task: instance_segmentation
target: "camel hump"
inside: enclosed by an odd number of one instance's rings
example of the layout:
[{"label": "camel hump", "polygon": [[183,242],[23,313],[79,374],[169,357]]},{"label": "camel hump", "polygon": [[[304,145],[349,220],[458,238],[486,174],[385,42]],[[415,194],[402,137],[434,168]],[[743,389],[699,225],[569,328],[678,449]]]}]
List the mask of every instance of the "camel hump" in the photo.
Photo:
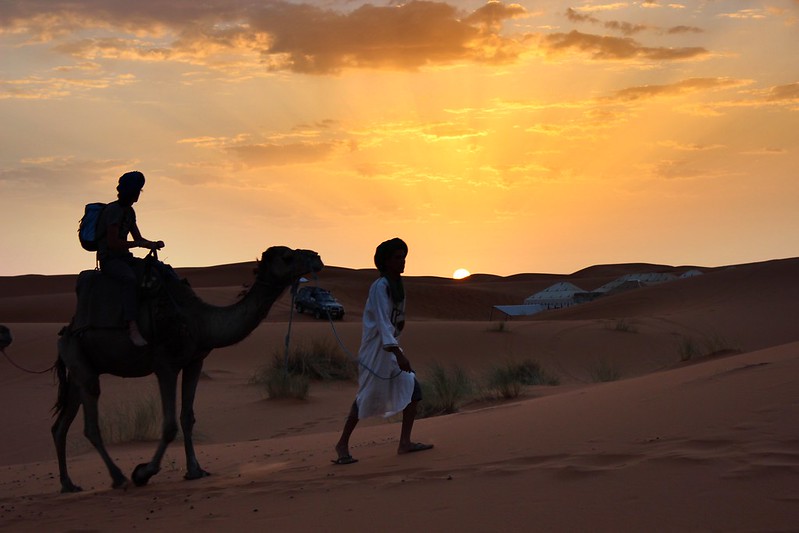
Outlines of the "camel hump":
[{"label": "camel hump", "polygon": [[121,285],[97,270],[86,270],[79,274],[76,282],[77,308],[72,324],[74,329],[95,328],[114,328],[123,326],[122,313],[122,292]]}]

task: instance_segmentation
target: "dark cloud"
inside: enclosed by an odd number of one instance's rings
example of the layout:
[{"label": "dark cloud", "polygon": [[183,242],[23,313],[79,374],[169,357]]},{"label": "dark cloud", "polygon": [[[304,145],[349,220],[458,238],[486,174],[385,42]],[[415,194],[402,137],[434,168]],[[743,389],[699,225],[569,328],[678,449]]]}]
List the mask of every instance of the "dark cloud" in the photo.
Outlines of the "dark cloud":
[{"label": "dark cloud", "polygon": [[600,24],[610,30],[618,32],[624,35],[632,35],[650,28],[649,26],[640,24],[633,24],[628,22],[618,21],[603,21],[591,15],[580,13],[572,8],[568,8],[566,12],[566,16],[570,21],[579,23],[584,22],[595,24]]},{"label": "dark cloud", "polygon": [[699,33],[705,31],[700,28],[692,26],[679,25],[667,29],[665,33],[672,34]]},{"label": "dark cloud", "polygon": [[588,22],[596,24],[602,23],[599,19],[590,15],[581,13],[572,8],[567,8],[566,16],[570,21],[575,22]]},{"label": "dark cloud", "polygon": [[[234,51],[248,51],[261,56],[267,68],[309,73],[334,73],[346,68],[375,68],[416,69],[423,66],[467,61],[496,63],[515,59],[521,51],[518,41],[500,35],[503,21],[527,14],[522,6],[492,1],[472,12],[461,12],[454,6],[441,2],[415,1],[395,6],[382,7],[366,4],[348,12],[328,10],[312,5],[278,1],[255,3],[243,0],[169,0],[105,1],[18,0],[0,3],[0,30],[24,33],[37,40],[69,39],[57,49],[81,58],[108,57],[147,60],[177,59],[198,62],[211,55]],[[86,29],[130,33],[130,38],[109,37],[75,38]],[[166,35],[171,41],[162,42]]]},{"label": "dark cloud", "polygon": [[582,13],[572,8],[568,8],[565,15],[568,20],[577,23],[589,23],[597,25],[601,25],[609,30],[617,32],[627,36],[633,35],[646,30],[653,30],[664,33],[669,34],[702,33],[703,29],[691,26],[680,25],[664,29],[644,24],[635,24],[623,21],[604,21],[591,15]]},{"label": "dark cloud", "polygon": [[572,31],[568,33],[559,33],[543,36],[543,45],[549,53],[556,53],[570,51],[576,51],[590,53],[594,59],[611,60],[645,59],[654,60],[680,60],[697,58],[707,55],[708,51],[700,47],[673,48],[669,47],[647,47],[630,38],[624,38],[587,34],[576,31]]},{"label": "dark cloud", "polygon": [[523,8],[492,2],[463,18],[453,6],[437,2],[415,1],[395,7],[380,7],[364,5],[349,13],[325,11],[307,6],[282,3],[272,4],[251,20],[252,29],[268,34],[272,40],[262,53],[285,58],[280,66],[299,72],[318,73],[336,72],[346,68],[380,68],[415,69],[430,64],[446,64],[461,61],[498,62],[517,57],[520,51],[516,42],[499,35],[501,22],[524,13]]}]

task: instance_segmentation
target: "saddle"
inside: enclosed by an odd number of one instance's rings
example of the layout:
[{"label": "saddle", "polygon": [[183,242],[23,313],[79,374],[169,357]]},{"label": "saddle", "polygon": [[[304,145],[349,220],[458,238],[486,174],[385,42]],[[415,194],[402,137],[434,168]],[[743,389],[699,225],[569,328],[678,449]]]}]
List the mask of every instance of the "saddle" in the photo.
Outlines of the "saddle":
[{"label": "saddle", "polygon": [[[79,273],[76,284],[77,307],[70,326],[71,332],[78,332],[87,329],[113,329],[126,327],[122,317],[122,287],[118,281],[104,274],[99,270],[86,270]],[[145,324],[152,325],[152,310],[161,307],[154,304],[163,288],[165,273],[177,277],[171,267],[157,261],[146,259],[136,261],[134,268],[136,274],[139,297],[139,315],[145,314],[144,320],[140,320],[140,326]]]}]

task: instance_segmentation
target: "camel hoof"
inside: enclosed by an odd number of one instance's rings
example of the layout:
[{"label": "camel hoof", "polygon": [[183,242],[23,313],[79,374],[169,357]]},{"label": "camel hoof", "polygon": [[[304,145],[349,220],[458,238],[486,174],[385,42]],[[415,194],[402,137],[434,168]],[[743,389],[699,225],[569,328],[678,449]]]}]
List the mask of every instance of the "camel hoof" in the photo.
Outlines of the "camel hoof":
[{"label": "camel hoof", "polygon": [[83,491],[82,487],[69,483],[71,484],[66,485],[62,485],[61,492],[62,494],[69,493],[75,493]]},{"label": "camel hoof", "polygon": [[198,469],[197,471],[191,472],[187,472],[184,476],[184,480],[194,480],[203,478],[211,476],[212,474],[202,469]]},{"label": "camel hoof", "polygon": [[139,487],[144,486],[148,483],[150,478],[157,473],[161,469],[155,469],[154,471],[150,471],[150,463],[142,463],[137,465],[132,474],[133,483]]},{"label": "camel hoof", "polygon": [[130,482],[127,478],[123,478],[121,479],[113,482],[112,487],[114,489],[121,489],[125,492],[130,486]]}]

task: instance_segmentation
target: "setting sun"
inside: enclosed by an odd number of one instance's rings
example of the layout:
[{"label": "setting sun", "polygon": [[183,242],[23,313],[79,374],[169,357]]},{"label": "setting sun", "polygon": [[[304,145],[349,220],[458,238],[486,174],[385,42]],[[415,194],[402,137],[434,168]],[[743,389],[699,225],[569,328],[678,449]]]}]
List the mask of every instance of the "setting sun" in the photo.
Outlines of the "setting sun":
[{"label": "setting sun", "polygon": [[453,274],[453,278],[456,279],[463,279],[470,276],[470,272],[467,270],[463,268],[458,268]]}]

